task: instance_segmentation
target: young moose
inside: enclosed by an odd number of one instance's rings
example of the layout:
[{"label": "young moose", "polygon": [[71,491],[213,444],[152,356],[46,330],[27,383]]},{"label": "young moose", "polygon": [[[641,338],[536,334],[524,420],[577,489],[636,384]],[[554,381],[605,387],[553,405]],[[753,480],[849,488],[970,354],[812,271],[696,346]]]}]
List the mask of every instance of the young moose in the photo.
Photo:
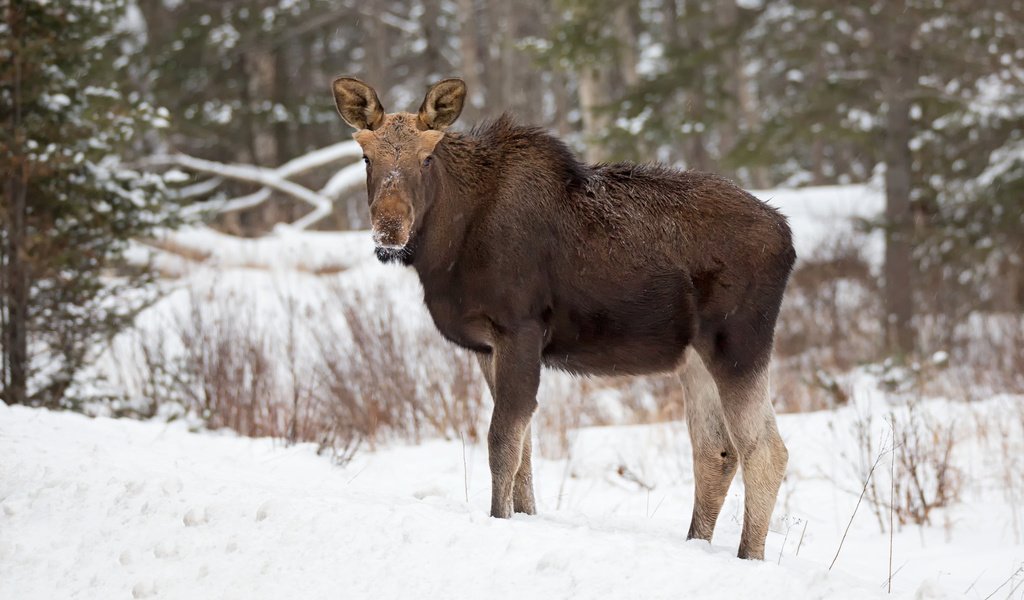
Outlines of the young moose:
[{"label": "young moose", "polygon": [[449,340],[476,353],[495,402],[487,443],[492,480],[491,516],[507,519],[514,512],[534,514],[530,428],[542,365],[580,374],[612,375],[677,371],[686,392],[686,414],[693,447],[696,498],[688,537],[709,540],[736,467],[742,466],[746,506],[739,557],[760,559],[787,458],[769,398],[768,367],[777,315],[795,254],[785,217],[733,184],[714,175],[636,164],[585,165],[563,143],[538,128],[521,126],[504,116],[464,134],[445,131],[461,113],[467,88],[458,78],[441,81],[428,91],[417,113],[385,113],[374,89],[357,79],[339,78],[332,84],[337,107],[365,154],[369,206],[378,259],[413,266],[423,284],[424,301],[439,331]]}]

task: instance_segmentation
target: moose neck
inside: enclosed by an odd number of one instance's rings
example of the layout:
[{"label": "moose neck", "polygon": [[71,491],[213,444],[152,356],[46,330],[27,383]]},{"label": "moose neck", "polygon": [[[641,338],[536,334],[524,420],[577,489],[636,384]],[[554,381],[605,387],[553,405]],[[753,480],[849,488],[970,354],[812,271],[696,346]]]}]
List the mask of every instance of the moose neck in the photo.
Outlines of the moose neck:
[{"label": "moose neck", "polygon": [[416,250],[412,265],[417,271],[425,287],[429,278],[434,279],[440,274],[450,272],[458,259],[467,234],[468,227],[481,207],[488,188],[488,183],[497,180],[489,174],[496,162],[489,156],[493,151],[484,147],[475,136],[449,132],[435,150],[437,170],[427,192],[433,196],[416,237]]}]

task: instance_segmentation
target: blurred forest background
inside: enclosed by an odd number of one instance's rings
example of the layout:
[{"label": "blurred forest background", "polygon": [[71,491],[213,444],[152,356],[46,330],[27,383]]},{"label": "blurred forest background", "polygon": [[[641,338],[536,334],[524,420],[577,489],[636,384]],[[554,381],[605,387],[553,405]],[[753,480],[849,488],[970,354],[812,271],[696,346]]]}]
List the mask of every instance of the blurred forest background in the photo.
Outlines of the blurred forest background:
[{"label": "blurred forest background", "polygon": [[[52,396],[59,396],[91,345],[131,318],[133,312],[111,306],[112,291],[98,276],[113,269],[134,282],[149,275],[118,267],[127,240],[188,219],[181,206],[255,194],[260,179],[210,177],[201,167],[211,164],[272,169],[350,138],[333,105],[328,84],[338,75],[356,76],[376,87],[388,111],[415,110],[428,84],[444,77],[463,77],[471,93],[460,128],[507,111],[560,134],[589,161],[657,161],[721,173],[752,189],[870,182],[885,191],[886,213],[863,228],[885,231],[885,258],[882,273],[863,275],[854,239],[843,257],[801,263],[809,297],[821,297],[824,283],[861,278],[884,305],[852,317],[850,326],[822,325],[837,345],[854,342],[850,330],[874,336],[870,351],[849,358],[846,364],[921,351],[921,315],[937,320],[930,330],[949,330],[977,311],[1019,315],[1024,307],[1024,5],[1023,0],[720,0],[411,0],[49,0],[0,0],[0,96],[3,250],[4,400],[24,403],[29,336],[65,359],[47,373]],[[207,218],[225,232],[254,237],[310,211],[286,186],[272,186],[272,201],[242,202]],[[310,226],[320,229],[365,228],[365,191],[350,185],[332,197],[333,211]],[[294,179],[317,190],[338,168],[320,163]],[[855,324],[858,318],[880,323],[884,334]]]}]

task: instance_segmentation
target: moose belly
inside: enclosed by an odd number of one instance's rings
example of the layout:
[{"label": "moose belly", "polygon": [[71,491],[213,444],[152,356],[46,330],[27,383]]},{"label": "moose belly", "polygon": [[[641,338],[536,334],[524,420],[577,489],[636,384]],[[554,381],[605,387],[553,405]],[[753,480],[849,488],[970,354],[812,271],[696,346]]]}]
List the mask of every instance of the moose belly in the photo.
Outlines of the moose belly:
[{"label": "moose belly", "polygon": [[673,370],[678,366],[686,348],[696,334],[696,319],[692,289],[688,279],[673,278],[645,282],[631,290],[630,286],[619,287],[616,294],[590,294],[574,302],[554,303],[549,330],[549,341],[544,350],[543,357],[545,365],[575,373],[603,375],[656,373]]}]

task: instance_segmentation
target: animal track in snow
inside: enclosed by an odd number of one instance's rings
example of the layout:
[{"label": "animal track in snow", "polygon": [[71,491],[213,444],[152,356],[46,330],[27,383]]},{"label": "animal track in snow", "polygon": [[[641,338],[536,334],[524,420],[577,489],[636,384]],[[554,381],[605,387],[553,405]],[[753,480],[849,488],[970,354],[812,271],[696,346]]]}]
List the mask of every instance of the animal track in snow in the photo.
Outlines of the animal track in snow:
[{"label": "animal track in snow", "polygon": [[187,511],[182,520],[186,527],[192,527],[201,525],[209,522],[209,513],[207,509],[192,508]]}]

